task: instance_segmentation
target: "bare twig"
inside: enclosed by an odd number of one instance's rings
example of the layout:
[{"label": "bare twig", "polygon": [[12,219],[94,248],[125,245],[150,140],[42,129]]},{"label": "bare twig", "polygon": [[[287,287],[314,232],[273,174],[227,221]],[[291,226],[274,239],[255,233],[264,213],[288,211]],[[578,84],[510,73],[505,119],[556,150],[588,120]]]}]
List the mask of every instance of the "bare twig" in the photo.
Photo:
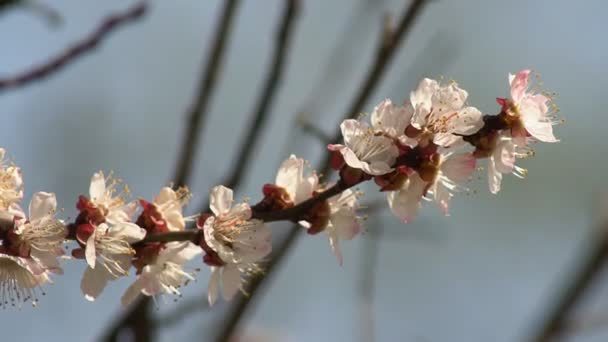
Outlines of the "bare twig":
[{"label": "bare twig", "polygon": [[[295,20],[299,14],[300,0],[286,0],[286,4],[279,27],[276,38],[276,45],[268,74],[261,94],[255,107],[251,125],[247,130],[245,138],[241,142],[240,147],[235,159],[235,164],[229,176],[221,183],[230,188],[237,188],[242,180],[244,173],[252,157],[252,151],[256,144],[266,121],[271,112],[271,107],[281,81],[282,76],[294,27]],[[202,206],[200,211],[204,211],[208,210],[209,203],[205,202]]]},{"label": "bare twig", "polygon": [[207,108],[214,91],[217,78],[222,67],[225,47],[229,39],[233,21],[240,0],[226,0],[222,12],[220,21],[218,23],[211,49],[211,53],[201,76],[195,101],[190,110],[189,116],[185,126],[186,128],[177,163],[175,173],[176,176],[174,180],[177,186],[186,185],[189,181],[191,175],[193,163],[197,153],[202,127],[208,112]]},{"label": "bare twig", "polygon": [[595,245],[590,249],[581,266],[572,277],[568,277],[571,281],[559,296],[555,304],[550,310],[545,319],[538,333],[532,340],[536,342],[546,342],[556,340],[567,330],[567,320],[577,304],[590,287],[593,282],[598,276],[608,257],[608,227],[604,227],[600,232],[601,236]]},{"label": "bare twig", "polygon": [[[396,30],[392,31],[383,30],[383,36],[377,56],[353,102],[345,113],[345,117],[354,117],[359,113],[380,81],[394,54],[398,45],[407,33],[419,15],[426,2],[425,0],[414,0],[407,8]],[[264,281],[270,278],[277,266],[281,264],[283,258],[289,251],[296,241],[300,228],[294,224],[283,242],[275,249],[275,253],[271,260],[266,266],[265,276],[259,276],[251,280],[247,289],[249,296],[240,296],[236,298],[232,310],[217,336],[216,341],[226,341],[234,334],[249,304],[255,297]],[[321,174],[327,174],[330,170],[330,157],[329,156],[323,161]],[[335,135],[333,141],[338,142],[340,137],[339,130]]]},{"label": "bare twig", "polygon": [[58,55],[43,63],[30,69],[10,77],[0,78],[0,92],[17,88],[42,79],[51,75],[57,72],[80,57],[91,51],[98,46],[100,42],[116,29],[128,23],[133,22],[142,17],[148,8],[147,1],[141,1],[132,7],[121,13],[108,16],[98,27],[93,33],[73,45]]}]

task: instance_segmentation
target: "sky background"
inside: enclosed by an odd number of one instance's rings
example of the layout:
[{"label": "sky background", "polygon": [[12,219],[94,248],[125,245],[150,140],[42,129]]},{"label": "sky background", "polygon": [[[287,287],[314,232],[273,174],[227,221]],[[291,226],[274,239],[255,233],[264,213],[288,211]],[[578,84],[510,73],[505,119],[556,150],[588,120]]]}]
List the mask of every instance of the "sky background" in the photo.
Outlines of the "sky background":
[{"label": "sky background", "polygon": [[[438,0],[428,5],[365,108],[369,110],[384,97],[403,102],[422,77],[455,79],[470,93],[469,103],[490,114],[499,110],[494,98],[508,95],[507,73],[530,67],[541,73],[545,89],[558,92],[557,100],[567,124],[555,128],[561,144],[537,146],[537,156],[519,163],[531,171],[525,181],[507,176],[499,196],[488,194],[484,173],[470,185],[478,194],[456,197],[448,219],[430,204],[413,224],[405,226],[385,211],[374,214],[367,223],[367,234],[343,244],[344,266],[340,267],[331,254],[325,236],[303,237],[249,314],[242,334],[288,341],[427,341],[436,342],[521,341],[531,334],[546,308],[594,238],[594,217],[604,212],[608,149],[604,129],[608,85],[607,2],[600,0],[577,2],[562,0]],[[185,120],[219,12],[221,0],[154,1],[146,18],[111,35],[97,50],[44,81],[0,94],[0,144],[23,170],[27,201],[35,191],[55,191],[66,218],[74,217],[77,196],[88,191],[89,178],[97,170],[114,170],[139,197],[151,198],[170,180]],[[246,179],[236,196],[258,198],[261,184],[272,181],[279,163],[292,152],[313,162],[322,156],[324,145],[293,126],[298,111],[309,113],[304,117],[330,133],[338,125],[373,56],[383,14],[400,15],[406,0],[302,0],[302,13],[297,22],[284,80]],[[248,0],[240,5],[221,76],[210,109],[191,188],[194,194],[188,213],[193,213],[229,169],[260,90],[272,51],[274,34],[284,0]],[[121,310],[119,298],[132,279],[112,283],[95,304],[85,301],[78,288],[85,263],[66,261],[64,277],[57,277],[38,307],[0,311],[3,338],[24,341],[87,341],[98,337]],[[92,1],[45,1],[61,12],[65,23],[52,31],[43,21],[19,9],[0,14],[0,75],[10,75],[46,60],[94,29],[105,15],[127,8],[133,1],[116,0]],[[161,331],[160,341],[203,340],[221,324],[227,305],[221,302],[211,310],[202,309]],[[579,309],[579,315],[608,315],[608,279],[606,275]],[[375,243],[378,248],[373,299],[361,294],[370,263],[370,250]],[[191,300],[206,292],[208,272],[203,269],[196,282],[185,288],[183,301]],[[608,326],[578,335],[572,341],[607,341]],[[169,297],[166,304],[159,301],[157,317],[172,311],[176,306]],[[286,225],[272,224],[276,237],[288,229]],[[369,187],[369,202],[380,197]]]}]

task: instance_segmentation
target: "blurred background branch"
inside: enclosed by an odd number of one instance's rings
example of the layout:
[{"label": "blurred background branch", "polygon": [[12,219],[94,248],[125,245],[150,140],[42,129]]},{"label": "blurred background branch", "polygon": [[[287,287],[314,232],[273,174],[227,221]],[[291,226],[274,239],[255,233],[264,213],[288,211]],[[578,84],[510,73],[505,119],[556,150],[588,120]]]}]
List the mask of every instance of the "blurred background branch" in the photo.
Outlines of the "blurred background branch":
[{"label": "blurred background branch", "polygon": [[[148,6],[146,1],[140,1],[128,9],[123,12],[111,15],[104,19],[95,31],[85,38],[69,47],[56,56],[41,64],[12,76],[4,77],[0,77],[0,93],[4,91],[21,87],[36,81],[41,80],[59,71],[82,56],[94,50],[100,43],[105,38],[112,32],[128,23],[134,22],[142,17],[146,12]],[[28,6],[35,6],[33,2]],[[35,7],[41,10],[43,7]]]},{"label": "blurred background branch", "polygon": [[183,140],[180,148],[179,157],[176,164],[174,181],[176,186],[182,186],[188,184],[190,180],[195,158],[199,156],[198,149],[208,111],[208,106],[214,92],[218,76],[222,69],[225,48],[230,38],[236,11],[240,3],[240,0],[226,0],[223,7],[210,50],[210,54],[207,60],[206,66],[202,71],[195,100],[191,108],[185,125],[186,131],[183,135]]}]

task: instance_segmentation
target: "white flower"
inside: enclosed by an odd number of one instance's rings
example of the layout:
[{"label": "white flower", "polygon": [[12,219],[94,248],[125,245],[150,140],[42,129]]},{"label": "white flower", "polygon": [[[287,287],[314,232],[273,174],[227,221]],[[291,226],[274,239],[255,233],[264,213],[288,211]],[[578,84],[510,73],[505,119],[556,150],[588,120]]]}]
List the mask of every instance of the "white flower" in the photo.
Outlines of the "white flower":
[{"label": "white flower", "polygon": [[133,223],[117,223],[111,227],[105,223],[103,223],[96,227],[86,242],[85,255],[88,266],[84,273],[81,283],[81,289],[87,300],[92,301],[99,295],[110,280],[114,280],[122,276],[126,276],[131,265],[131,261],[135,251],[131,248],[131,244],[142,240],[146,235],[146,231]]},{"label": "white flower", "polygon": [[29,256],[37,262],[44,269],[53,273],[62,274],[63,272],[59,265],[57,257],[63,254],[62,244],[68,232],[62,222],[54,217],[56,211],[57,201],[54,193],[38,192],[33,195],[29,207],[29,221],[23,212],[19,212],[21,208],[15,207],[14,215],[19,218],[15,220],[16,225],[14,233],[20,250],[29,252]]},{"label": "white flower", "polygon": [[359,205],[356,193],[349,189],[347,189],[338,195],[329,198],[328,202],[330,209],[330,214],[328,224],[325,231],[328,235],[329,240],[332,251],[335,255],[340,265],[344,262],[339,244],[339,240],[350,240],[360,233],[361,229],[360,219],[357,215],[356,211]]},{"label": "white flower", "polygon": [[433,199],[439,206],[445,215],[449,215],[449,203],[455,191],[458,191],[462,188],[460,184],[468,180],[472,175],[475,170],[476,164],[476,158],[470,153],[463,153],[461,154],[452,154],[440,155],[438,172],[429,190],[433,195]]},{"label": "white flower", "polygon": [[291,155],[288,159],[283,162],[278,171],[276,177],[275,184],[280,187],[286,190],[292,202],[296,205],[312,197],[314,191],[318,184],[319,180],[317,175],[314,171],[308,175],[304,177],[304,170],[307,164],[305,160],[301,158],[297,158],[295,155]]},{"label": "white flower", "polygon": [[368,125],[357,120],[350,119],[342,122],[341,129],[344,141],[344,145],[337,144],[327,146],[331,151],[339,151],[342,155],[346,164],[352,168],[359,169],[370,175],[382,175],[390,172],[394,169],[392,167],[399,153],[399,151],[393,140],[381,134],[378,134]]},{"label": "white flower", "polygon": [[509,79],[512,102],[504,102],[503,105],[507,108],[507,113],[512,120],[517,120],[517,124],[512,131],[513,137],[519,140],[518,144],[523,146],[526,142],[526,132],[539,141],[551,143],[558,142],[553,133],[552,125],[556,124],[548,114],[549,110],[547,104],[551,99],[541,94],[536,94],[528,90],[528,83],[531,70],[522,70],[515,75],[509,74]]},{"label": "white flower", "polygon": [[144,266],[136,281],[127,289],[121,300],[122,304],[126,306],[136,299],[140,293],[149,296],[155,296],[163,294],[171,294],[180,295],[179,288],[186,282],[195,279],[191,273],[184,271],[183,266],[185,263],[201,253],[201,248],[188,241],[181,242],[172,242],[166,243],[153,264]]},{"label": "white flower", "polygon": [[216,253],[220,260],[219,264],[210,268],[212,272],[209,284],[208,298],[211,306],[217,300],[221,281],[223,295],[226,300],[230,300],[240,288],[242,275],[257,271],[258,269],[255,263],[260,261],[271,252],[271,241],[270,230],[260,220],[251,220],[251,210],[249,206],[243,203],[233,206],[233,191],[223,186],[217,186],[212,189],[210,196],[210,207],[214,215],[208,218],[203,224],[204,238],[206,245]]},{"label": "white flower", "polygon": [[112,224],[120,222],[129,222],[137,209],[137,203],[135,202],[126,203],[121,193],[115,197],[116,188],[121,182],[120,180],[112,179],[111,175],[106,178],[101,170],[92,176],[89,192],[90,196],[90,203],[96,208],[100,210],[106,222]]},{"label": "white flower", "polygon": [[414,110],[411,125],[420,131],[419,136],[426,139],[431,138],[436,145],[448,148],[463,144],[461,135],[470,135],[476,133],[483,125],[481,112],[475,107],[465,107],[465,103],[468,96],[467,92],[459,87],[455,82],[442,86],[437,81],[424,78],[416,90],[411,93],[410,100]]},{"label": "white flower", "polygon": [[392,191],[387,194],[387,198],[391,212],[405,223],[410,223],[415,217],[421,205],[421,201],[427,189],[427,182],[421,179],[417,173],[411,173],[399,191]]},{"label": "white flower", "polygon": [[4,164],[5,150],[0,147],[0,210],[7,210],[10,205],[19,202],[23,197],[23,181],[20,168],[12,165],[8,166],[2,165]]},{"label": "white flower", "polygon": [[499,192],[501,187],[502,175],[505,174],[511,173],[520,178],[524,178],[527,173],[526,169],[519,167],[515,165],[516,157],[524,157],[530,155],[525,149],[516,145],[512,138],[504,136],[499,136],[495,146],[488,160],[488,181],[490,192],[494,194]]},{"label": "white flower", "polygon": [[61,221],[54,218],[56,206],[56,200],[54,194],[40,192],[33,195],[29,208],[30,220],[27,220],[25,213],[15,203],[8,208],[9,215],[15,219],[15,226],[14,230],[6,232],[0,248],[0,305],[21,306],[22,302],[31,301],[34,306],[38,300],[37,293],[42,285],[51,282],[50,273],[62,274],[62,270],[56,258],[63,253],[61,246],[66,235],[66,231]]}]

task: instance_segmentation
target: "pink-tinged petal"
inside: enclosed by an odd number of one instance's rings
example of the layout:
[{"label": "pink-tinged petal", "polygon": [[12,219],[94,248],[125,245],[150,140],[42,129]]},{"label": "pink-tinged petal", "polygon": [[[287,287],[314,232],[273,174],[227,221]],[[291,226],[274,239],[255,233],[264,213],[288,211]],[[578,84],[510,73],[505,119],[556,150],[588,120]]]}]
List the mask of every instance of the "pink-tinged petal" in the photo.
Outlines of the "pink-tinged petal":
[{"label": "pink-tinged petal", "polygon": [[231,300],[240,288],[241,283],[240,272],[236,264],[228,264],[223,267],[222,278],[222,287],[223,297],[226,301]]},{"label": "pink-tinged petal", "polygon": [[210,208],[215,215],[221,215],[227,213],[230,209],[232,205],[233,199],[233,191],[230,189],[221,185],[213,188],[210,195]]},{"label": "pink-tinged petal", "polygon": [[328,235],[329,239],[329,241],[332,252],[336,257],[340,266],[344,265],[343,264],[343,258],[339,244],[339,240],[337,236],[335,231],[330,231]]},{"label": "pink-tinged petal", "polygon": [[103,290],[107,284],[111,276],[104,267],[100,267],[95,270],[91,268],[87,267],[82,278],[80,286],[81,290],[84,295],[86,300],[90,301],[94,301],[100,294]]},{"label": "pink-tinged petal", "polygon": [[347,148],[344,145],[340,144],[328,144],[327,146],[328,150],[333,151],[340,151],[345,148]]},{"label": "pink-tinged petal", "polygon": [[511,97],[515,103],[519,103],[523,97],[528,85],[528,77],[532,70],[522,70],[513,77],[513,75],[509,75],[509,79],[511,87]]},{"label": "pink-tinged petal", "polygon": [[302,182],[303,173],[304,169],[304,160],[300,158],[296,158],[295,155],[291,155],[288,159],[283,162],[279,169],[277,173],[275,184],[285,189],[290,196],[293,202],[297,194],[298,185]]},{"label": "pink-tinged petal", "polygon": [[463,182],[469,179],[472,175],[475,170],[476,164],[476,160],[474,156],[470,153],[464,153],[460,154],[454,154],[445,159],[441,164],[441,173],[451,180],[457,183]]},{"label": "pink-tinged petal", "polygon": [[488,161],[488,179],[489,189],[492,194],[496,194],[501,190],[502,173],[496,169],[495,157],[491,156]]},{"label": "pink-tinged petal", "polygon": [[527,121],[529,122],[524,122],[526,131],[533,137],[540,141],[548,143],[555,143],[560,141],[555,138],[553,131],[552,125],[550,122],[536,121]]},{"label": "pink-tinged petal", "polygon": [[29,206],[30,221],[34,221],[42,218],[51,214],[55,212],[57,205],[57,201],[55,195],[56,194],[44,192],[36,192],[33,196]]},{"label": "pink-tinged petal", "polygon": [[244,203],[239,203],[234,206],[230,211],[230,215],[234,217],[235,218],[239,218],[244,220],[248,220],[250,219],[252,214],[251,209],[251,208],[248,204]]},{"label": "pink-tinged petal", "polygon": [[221,268],[212,266],[211,269],[211,273],[208,286],[208,301],[210,306],[213,306],[217,300],[219,294],[220,280],[220,269]]},{"label": "pink-tinged petal", "polygon": [[86,244],[85,253],[85,258],[90,268],[94,269],[96,264],[96,250],[95,241],[96,233],[98,232],[93,232],[87,240]]},{"label": "pink-tinged petal", "polygon": [[106,197],[106,184],[104,175],[102,171],[99,171],[92,176],[89,190],[89,194],[92,200],[98,200]]}]

